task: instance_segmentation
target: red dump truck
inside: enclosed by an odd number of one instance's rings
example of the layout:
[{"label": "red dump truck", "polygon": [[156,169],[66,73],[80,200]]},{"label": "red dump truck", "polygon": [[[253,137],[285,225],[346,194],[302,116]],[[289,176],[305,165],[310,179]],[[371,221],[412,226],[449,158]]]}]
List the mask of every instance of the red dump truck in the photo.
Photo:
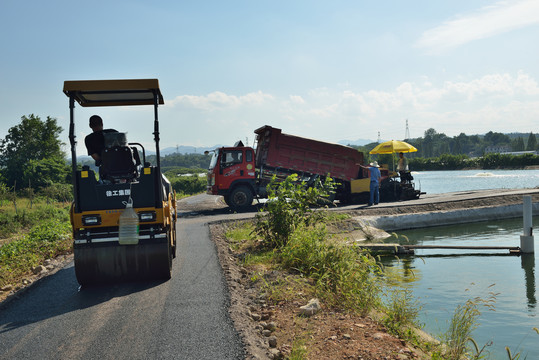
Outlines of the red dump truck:
[{"label": "red dump truck", "polygon": [[[233,209],[243,208],[252,204],[254,198],[267,198],[266,186],[275,174],[280,180],[291,174],[299,174],[299,179],[311,185],[318,179],[322,180],[329,175],[336,181],[337,185],[334,199],[344,203],[353,202],[368,202],[370,180],[368,176],[368,171],[360,167],[364,162],[363,153],[347,146],[314,140],[282,133],[279,129],[267,125],[255,130],[257,144],[256,149],[244,146],[240,141],[233,147],[223,147],[215,150],[208,171],[208,181],[207,194],[222,195],[226,203]],[[381,168],[382,178],[389,180],[389,172],[387,168]]]},{"label": "red dump truck", "polygon": [[[351,147],[314,140],[282,133],[279,129],[267,125],[255,130],[257,145],[255,149],[243,145],[240,140],[234,147],[223,147],[215,150],[208,171],[208,182],[207,193],[213,195],[222,195],[227,205],[234,209],[239,209],[251,205],[254,198],[267,198],[266,187],[274,175],[279,179],[283,179],[292,174],[298,174],[300,180],[305,181],[308,186],[318,180],[324,180],[326,176],[331,176],[337,184],[333,200],[338,200],[342,203],[368,202],[370,181],[368,171],[360,166],[364,163],[363,153]],[[401,183],[391,176],[387,168],[380,168],[382,175],[382,183],[379,194],[384,202],[393,199],[418,198],[421,191],[413,189],[413,183]]]}]

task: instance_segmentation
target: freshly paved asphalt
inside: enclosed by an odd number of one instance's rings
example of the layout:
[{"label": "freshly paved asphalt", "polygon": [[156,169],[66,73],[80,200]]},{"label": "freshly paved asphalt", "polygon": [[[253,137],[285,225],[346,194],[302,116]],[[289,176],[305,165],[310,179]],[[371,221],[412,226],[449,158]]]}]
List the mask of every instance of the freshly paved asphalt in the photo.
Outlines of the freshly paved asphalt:
[{"label": "freshly paved asphalt", "polygon": [[217,256],[215,246],[209,236],[209,229],[203,217],[178,220],[178,254],[173,263],[173,277],[167,282],[134,283],[79,289],[72,264],[36,284],[18,298],[10,301],[0,307],[0,359],[241,359],[245,357],[243,346],[228,313],[229,298],[225,280]]}]

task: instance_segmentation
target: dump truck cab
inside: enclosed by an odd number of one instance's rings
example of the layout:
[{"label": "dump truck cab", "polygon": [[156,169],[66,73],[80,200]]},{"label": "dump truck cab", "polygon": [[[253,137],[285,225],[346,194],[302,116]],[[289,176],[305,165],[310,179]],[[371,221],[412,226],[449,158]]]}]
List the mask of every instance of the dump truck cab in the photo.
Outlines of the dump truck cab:
[{"label": "dump truck cab", "polygon": [[251,204],[256,193],[256,175],[254,150],[250,147],[245,147],[240,141],[233,147],[224,147],[214,150],[208,171],[208,180],[207,193],[213,195],[223,195],[225,201],[229,206],[236,207],[246,206]]},{"label": "dump truck cab", "polygon": [[[65,81],[63,92],[69,97],[70,117],[69,137],[71,148],[74,198],[71,210],[71,219],[74,241],[75,272],[78,282],[82,285],[104,282],[161,278],[166,279],[171,277],[172,260],[176,251],[176,197],[170,183],[161,173],[160,163],[158,105],[164,104],[157,79],[135,79],[131,80],[99,80]],[[151,105],[154,109],[153,123],[156,157],[155,165],[147,162],[144,147],[138,142],[128,142],[125,133],[114,133],[105,138],[105,147],[101,154],[101,163],[97,172],[86,165],[79,169],[77,163],[74,109],[76,103],[83,107]],[[135,239],[128,243],[122,240],[120,232],[122,224],[121,217],[129,206],[136,212]],[[114,120],[110,118],[109,123],[113,124]]]}]

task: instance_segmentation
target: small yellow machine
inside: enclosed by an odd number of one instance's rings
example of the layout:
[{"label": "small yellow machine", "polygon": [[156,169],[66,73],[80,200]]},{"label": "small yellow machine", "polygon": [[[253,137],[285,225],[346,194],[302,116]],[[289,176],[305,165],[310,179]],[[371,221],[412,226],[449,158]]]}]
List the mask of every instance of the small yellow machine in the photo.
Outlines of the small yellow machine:
[{"label": "small yellow machine", "polygon": [[[82,285],[130,280],[151,279],[167,279],[171,278],[172,260],[176,254],[176,197],[170,183],[161,173],[160,164],[158,106],[164,103],[157,79],[131,79],[127,80],[99,80],[65,81],[63,91],[69,97],[70,117],[69,137],[71,148],[74,196],[71,212],[71,221],[73,230],[75,271],[78,282]],[[154,108],[154,135],[156,155],[156,164],[146,163],[145,148],[139,143],[127,143],[124,133],[115,133],[112,139],[105,137],[105,148],[101,154],[102,162],[99,168],[99,176],[87,166],[77,169],[76,157],[75,119],[74,115],[75,103],[83,107],[150,105]],[[138,149],[142,150],[142,162]]]}]

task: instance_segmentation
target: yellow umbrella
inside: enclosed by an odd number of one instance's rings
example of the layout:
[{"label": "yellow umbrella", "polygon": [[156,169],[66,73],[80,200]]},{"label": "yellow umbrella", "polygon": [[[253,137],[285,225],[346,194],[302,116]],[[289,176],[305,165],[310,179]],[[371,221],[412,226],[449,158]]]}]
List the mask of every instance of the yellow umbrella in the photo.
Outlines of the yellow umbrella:
[{"label": "yellow umbrella", "polygon": [[419,151],[415,147],[403,141],[399,141],[391,140],[392,141],[387,141],[378,145],[368,153],[373,154],[388,154],[404,152],[403,153],[415,152]]}]

